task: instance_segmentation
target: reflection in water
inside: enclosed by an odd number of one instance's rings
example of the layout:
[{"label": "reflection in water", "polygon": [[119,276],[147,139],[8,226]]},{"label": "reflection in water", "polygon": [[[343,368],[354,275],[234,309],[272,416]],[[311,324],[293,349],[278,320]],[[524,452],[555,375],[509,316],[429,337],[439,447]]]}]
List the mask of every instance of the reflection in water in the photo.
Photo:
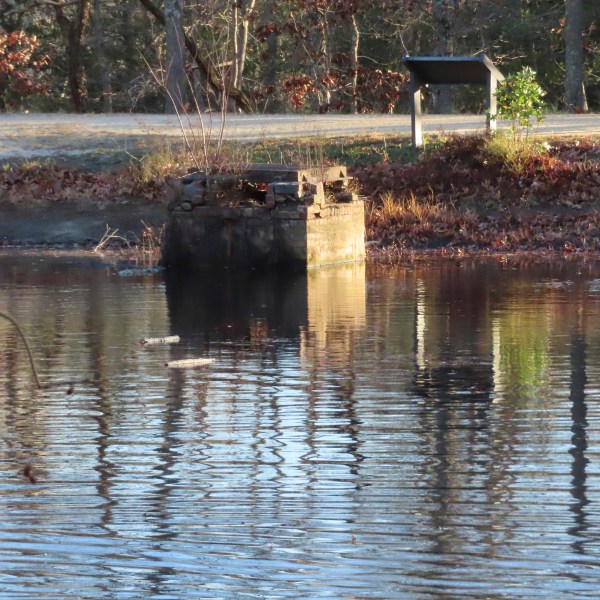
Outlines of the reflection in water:
[{"label": "reflection in water", "polygon": [[587,382],[586,371],[586,345],[581,321],[582,315],[581,308],[578,313],[578,321],[572,334],[571,341],[570,361],[571,365],[570,392],[569,398],[571,402],[572,433],[570,453],[572,457],[571,478],[572,487],[571,492],[573,499],[571,509],[574,515],[575,525],[568,531],[574,537],[573,548],[575,552],[585,554],[588,527],[586,513],[586,508],[589,503],[587,491],[587,476],[586,472],[588,463],[586,452],[588,448],[587,433],[587,409],[585,393],[585,387]]},{"label": "reflection in water", "polygon": [[[270,276],[260,273],[246,272],[226,273],[218,277],[214,274],[200,273],[191,278],[175,272],[167,272],[166,277],[166,293],[172,330],[185,332],[196,336],[205,344],[227,340],[253,340],[256,334],[265,333],[282,338],[297,339],[299,327],[307,320],[307,287],[306,274],[293,272],[289,273],[280,272]],[[268,331],[264,331],[266,321]]]},{"label": "reflection in water", "polygon": [[[335,434],[337,446],[346,438],[344,463],[349,467],[351,480],[358,476],[358,466],[364,458],[360,452],[361,443],[359,437],[360,421],[357,415],[355,391],[356,377],[356,349],[366,329],[366,284],[364,264],[360,263],[313,270],[309,272],[307,286],[308,310],[308,323],[300,331],[302,365],[309,375],[310,381],[309,398],[310,416],[307,442],[312,451],[304,458],[310,463],[319,462],[319,441],[324,432],[331,431]],[[335,425],[327,424],[328,415],[320,412],[320,400],[325,397],[330,398],[336,410]],[[325,448],[320,450],[323,457],[331,451]]]},{"label": "reflection in water", "polygon": [[[149,598],[330,597],[369,598],[595,596],[600,558],[592,542],[599,535],[600,515],[596,501],[599,427],[600,268],[595,262],[544,264],[490,260],[427,262],[391,270],[351,265],[296,274],[237,274],[122,278],[100,261],[66,257],[0,255],[0,308],[15,313],[33,344],[44,381],[74,383],[36,391],[23,346],[11,330],[0,321],[0,511],[0,595],[60,597]],[[212,368],[170,372],[163,366],[169,359],[208,355],[216,360]],[[141,337],[180,334],[177,346],[143,348]],[[31,463],[39,483],[31,484],[21,469]]]},{"label": "reflection in water", "polygon": [[[420,484],[429,491],[423,512],[429,515],[430,524],[428,552],[434,556],[469,555],[475,547],[481,556],[496,559],[500,550],[510,539],[510,532],[505,530],[513,508],[510,490],[510,476],[512,439],[494,417],[493,403],[496,389],[495,329],[490,314],[493,291],[487,273],[464,275],[460,269],[449,268],[418,274],[415,289],[415,334],[413,392],[418,398],[420,427],[422,434],[421,453],[424,458],[420,470]],[[444,581],[450,575],[446,563],[432,563],[427,576],[433,581]]]}]

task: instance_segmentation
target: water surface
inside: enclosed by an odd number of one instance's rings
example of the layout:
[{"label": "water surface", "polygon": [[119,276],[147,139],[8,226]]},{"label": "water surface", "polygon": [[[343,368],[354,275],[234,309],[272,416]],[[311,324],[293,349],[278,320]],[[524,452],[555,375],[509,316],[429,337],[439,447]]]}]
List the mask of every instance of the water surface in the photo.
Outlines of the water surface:
[{"label": "water surface", "polygon": [[[200,276],[190,280],[171,274],[121,278],[112,267],[90,257],[0,254],[0,309],[15,315],[30,341],[45,389],[36,389],[25,348],[9,321],[0,320],[0,596],[8,598],[439,598],[596,597],[600,588],[600,470],[598,466],[600,434],[600,264],[595,261],[542,263],[504,260],[439,261],[381,270],[358,265],[315,270],[306,275]],[[214,358],[211,368],[169,371],[167,360],[199,356]],[[142,347],[139,339],[174,334],[182,338],[176,347]]]}]

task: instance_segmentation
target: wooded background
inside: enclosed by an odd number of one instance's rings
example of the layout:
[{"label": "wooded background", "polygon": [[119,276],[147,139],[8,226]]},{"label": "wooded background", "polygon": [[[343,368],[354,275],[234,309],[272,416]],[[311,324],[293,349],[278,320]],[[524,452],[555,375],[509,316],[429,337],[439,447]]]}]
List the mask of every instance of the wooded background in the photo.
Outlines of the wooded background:
[{"label": "wooded background", "polygon": [[[0,109],[9,110],[96,112],[171,112],[176,109],[197,110],[241,110],[251,112],[407,112],[407,73],[402,64],[403,55],[462,55],[487,54],[506,75],[528,65],[536,71],[551,109],[581,112],[600,109],[599,1],[591,0],[203,0],[0,0]],[[429,89],[426,105],[432,111],[483,111],[483,94],[464,87]]]}]

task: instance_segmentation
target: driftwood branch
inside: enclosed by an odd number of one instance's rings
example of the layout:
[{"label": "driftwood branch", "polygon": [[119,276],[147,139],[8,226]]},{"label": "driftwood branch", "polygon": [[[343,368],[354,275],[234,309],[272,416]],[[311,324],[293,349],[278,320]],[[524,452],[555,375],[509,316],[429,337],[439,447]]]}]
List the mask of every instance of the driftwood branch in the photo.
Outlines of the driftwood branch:
[{"label": "driftwood branch", "polygon": [[176,335],[172,336],[168,336],[155,338],[144,338],[139,341],[142,346],[159,345],[163,345],[174,344],[179,343],[180,337]]},{"label": "driftwood branch", "polygon": [[25,345],[28,355],[31,366],[38,389],[40,389],[43,387],[38,376],[33,356],[30,348],[26,338],[21,329],[17,321],[12,317],[5,313],[0,312],[0,317],[4,318],[13,324],[19,334]]},{"label": "driftwood branch", "polygon": [[[211,87],[226,95],[235,102],[238,107],[247,112],[250,110],[249,105],[249,100],[245,94],[238,88],[220,82],[218,77],[214,70],[207,61],[203,59],[195,42],[186,34],[184,34],[184,40],[185,46],[195,63],[203,73]],[[164,16],[160,9],[154,4],[152,0],[140,0],[141,4],[147,9],[162,26],[166,26]]]},{"label": "driftwood branch", "polygon": [[180,369],[195,368],[204,367],[213,364],[214,359],[206,358],[194,358],[188,359],[175,360],[167,362],[165,366],[172,369]]}]

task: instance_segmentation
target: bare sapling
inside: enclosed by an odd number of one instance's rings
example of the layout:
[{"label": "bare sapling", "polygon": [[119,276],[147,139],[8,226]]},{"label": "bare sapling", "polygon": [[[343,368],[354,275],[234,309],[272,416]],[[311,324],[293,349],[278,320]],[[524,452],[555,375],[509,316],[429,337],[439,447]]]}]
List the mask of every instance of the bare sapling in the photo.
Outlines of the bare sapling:
[{"label": "bare sapling", "polygon": [[219,94],[215,103],[209,82],[193,82],[189,72],[186,71],[184,84],[187,88],[189,101],[183,105],[177,98],[185,96],[167,85],[165,74],[168,70],[159,65],[157,70],[146,61],[150,73],[156,83],[170,100],[174,114],[178,122],[185,151],[194,168],[199,172],[211,172],[222,168],[222,158],[229,100],[229,91],[234,85],[228,81],[231,75],[231,66],[227,60],[213,65],[211,71],[219,76]]}]

